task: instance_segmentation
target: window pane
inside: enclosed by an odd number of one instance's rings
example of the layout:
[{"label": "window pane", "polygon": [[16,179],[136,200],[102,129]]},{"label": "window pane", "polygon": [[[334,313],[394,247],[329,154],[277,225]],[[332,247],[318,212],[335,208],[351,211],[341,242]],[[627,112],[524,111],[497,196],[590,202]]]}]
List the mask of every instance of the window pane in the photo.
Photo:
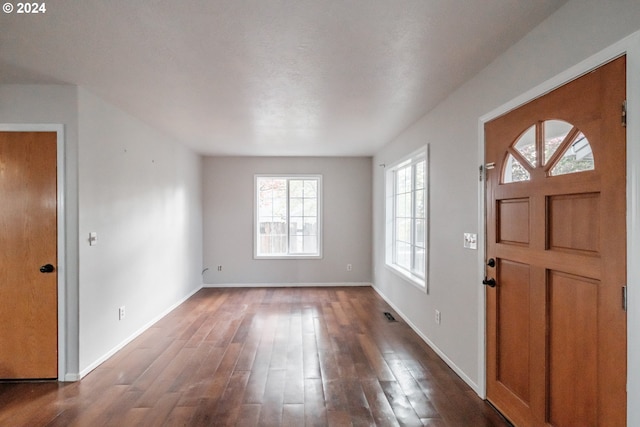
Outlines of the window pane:
[{"label": "window pane", "polygon": [[318,232],[317,227],[317,218],[315,217],[305,217],[304,220],[303,234],[308,236],[310,235],[317,236]]},{"label": "window pane", "polygon": [[411,233],[411,219],[397,219],[396,236],[396,240],[405,242],[410,243]]},{"label": "window pane", "polygon": [[304,182],[304,186],[303,195],[305,198],[316,198],[317,196],[317,180],[305,180]]},{"label": "window pane", "polygon": [[259,192],[277,191],[286,190],[286,179],[278,178],[264,177],[260,177],[262,178],[258,178],[258,188]]},{"label": "window pane", "polygon": [[273,191],[270,189],[266,189],[268,190],[260,191],[258,195],[259,199],[259,211],[261,215],[272,215],[273,209]]},{"label": "window pane", "polygon": [[259,178],[257,182],[258,192],[258,216],[279,216],[285,221],[286,209],[286,180],[275,178]]},{"label": "window pane", "polygon": [[405,192],[405,169],[400,169],[396,171],[395,176],[396,174],[395,183],[395,190],[396,194],[400,194]]},{"label": "window pane", "polygon": [[291,217],[290,220],[289,224],[289,228],[291,236],[299,235],[303,235],[304,225],[304,218],[302,217]]},{"label": "window pane", "polygon": [[272,248],[270,254],[277,255],[286,253],[287,237],[284,233],[283,235],[275,236],[271,238],[271,242]]},{"label": "window pane", "polygon": [[263,217],[269,216],[273,216],[273,204],[271,200],[267,201],[261,202],[258,208],[258,216]]},{"label": "window pane", "polygon": [[412,180],[411,173],[411,166],[407,166],[397,171],[397,186],[396,186],[398,194],[405,193],[411,191],[411,185]]},{"label": "window pane", "polygon": [[595,168],[593,153],[589,142],[582,132],[580,132],[573,143],[569,146],[560,159],[551,170],[551,175],[554,176],[574,173],[596,169]]},{"label": "window pane", "polygon": [[503,182],[508,183],[524,181],[530,181],[530,175],[528,171],[523,167],[521,163],[510,154],[509,154],[505,168],[504,173]]},{"label": "window pane", "polygon": [[290,180],[289,181],[289,193],[290,197],[295,197],[302,198],[303,196],[304,180],[292,179]]},{"label": "window pane", "polygon": [[402,218],[409,216],[410,212],[410,208],[409,195],[407,194],[402,194],[397,196],[396,201],[396,216]]},{"label": "window pane", "polygon": [[548,120],[544,122],[544,156],[543,163],[546,165],[548,161],[557,150],[569,133],[574,128],[571,124],[561,120]]},{"label": "window pane", "polygon": [[415,201],[416,205],[415,216],[417,218],[425,218],[425,191],[423,190],[418,190],[415,194]]},{"label": "window pane", "polygon": [[258,253],[268,255],[272,255],[286,253],[286,240],[287,236],[286,229],[286,223],[267,219],[261,217],[259,225],[258,248]]},{"label": "window pane", "polygon": [[536,129],[535,125],[529,128],[519,139],[516,143],[514,147],[532,166],[536,167],[536,146],[535,141],[536,133]]},{"label": "window pane", "polygon": [[416,182],[415,189],[422,189],[425,187],[426,169],[426,161],[422,160],[424,161],[418,162],[415,166],[416,172],[416,176],[415,178]]},{"label": "window pane", "polygon": [[415,248],[414,263],[414,272],[420,276],[424,276],[425,272],[425,260],[426,262],[425,255],[425,249],[421,248]]},{"label": "window pane", "polygon": [[314,253],[318,252],[317,243],[317,237],[315,236],[304,236],[303,238],[304,250],[305,253]]},{"label": "window pane", "polygon": [[305,198],[304,201],[304,216],[316,217],[317,215],[317,203],[316,199]]},{"label": "window pane", "polygon": [[410,269],[411,255],[411,249],[410,244],[402,242],[396,242],[396,262],[399,266],[404,268],[408,270]]},{"label": "window pane", "polygon": [[290,239],[290,247],[289,249],[290,253],[295,254],[300,254],[304,252],[303,249],[303,236],[291,236]]},{"label": "window pane", "polygon": [[315,236],[296,236],[290,240],[291,242],[290,253],[295,254],[313,254],[318,252],[317,237]]},{"label": "window pane", "polygon": [[286,198],[277,198],[273,200],[273,215],[280,218],[284,221],[286,220],[286,216],[287,204]]},{"label": "window pane", "polygon": [[291,198],[290,201],[290,215],[293,216],[302,216],[303,214],[303,199],[301,198]]},{"label": "window pane", "polygon": [[421,219],[416,219],[415,224],[415,245],[424,248],[425,246],[425,220]]},{"label": "window pane", "polygon": [[286,223],[282,222],[278,222],[274,220],[268,220],[260,223],[260,233],[266,236],[281,235],[286,235]]}]

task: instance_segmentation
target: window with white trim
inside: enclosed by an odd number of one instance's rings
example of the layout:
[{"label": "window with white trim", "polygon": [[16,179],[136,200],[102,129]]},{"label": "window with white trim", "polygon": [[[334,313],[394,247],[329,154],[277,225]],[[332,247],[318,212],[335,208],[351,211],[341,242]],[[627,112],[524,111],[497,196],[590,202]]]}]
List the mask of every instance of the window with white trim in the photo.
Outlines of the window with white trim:
[{"label": "window with white trim", "polygon": [[254,254],[255,258],[322,258],[322,223],[321,219],[322,189],[322,177],[318,175],[255,175],[255,215]]},{"label": "window with white trim", "polygon": [[426,149],[422,149],[404,160],[388,168],[385,175],[386,193],[386,264],[402,276],[421,288],[426,289],[427,265],[427,247],[428,225],[427,208],[428,204],[427,177],[427,158]]}]

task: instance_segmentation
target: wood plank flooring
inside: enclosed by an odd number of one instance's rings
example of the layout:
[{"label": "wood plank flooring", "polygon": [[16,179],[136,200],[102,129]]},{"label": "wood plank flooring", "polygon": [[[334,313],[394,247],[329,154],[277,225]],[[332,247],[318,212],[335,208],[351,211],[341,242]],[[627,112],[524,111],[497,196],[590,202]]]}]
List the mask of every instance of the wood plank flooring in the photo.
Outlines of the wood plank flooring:
[{"label": "wood plank flooring", "polygon": [[[488,404],[480,399],[401,319],[370,287],[353,288],[203,289],[79,382],[73,383],[0,383],[0,426],[390,426],[509,426]],[[398,321],[389,322],[383,312],[391,312]]]}]

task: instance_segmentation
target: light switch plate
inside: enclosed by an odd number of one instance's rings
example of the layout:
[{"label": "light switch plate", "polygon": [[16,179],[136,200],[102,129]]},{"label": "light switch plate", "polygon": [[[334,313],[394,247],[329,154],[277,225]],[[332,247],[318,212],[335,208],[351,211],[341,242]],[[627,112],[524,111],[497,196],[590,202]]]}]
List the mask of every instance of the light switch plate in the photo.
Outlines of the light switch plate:
[{"label": "light switch plate", "polygon": [[477,234],[471,233],[464,233],[464,248],[475,250],[477,250]]}]

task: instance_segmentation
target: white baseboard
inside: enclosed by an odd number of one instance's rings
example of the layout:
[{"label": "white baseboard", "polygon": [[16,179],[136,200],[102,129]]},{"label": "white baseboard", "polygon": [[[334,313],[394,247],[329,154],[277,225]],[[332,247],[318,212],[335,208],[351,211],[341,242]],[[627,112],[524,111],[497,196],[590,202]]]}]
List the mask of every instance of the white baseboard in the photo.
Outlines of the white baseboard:
[{"label": "white baseboard", "polygon": [[371,282],[342,282],[320,283],[304,283],[297,282],[293,283],[239,283],[203,284],[203,288],[264,288],[299,287],[351,287],[349,286],[357,287],[372,286]]},{"label": "white baseboard", "polygon": [[63,381],[66,382],[75,382],[80,380],[81,378],[80,374],[76,373],[66,373],[64,376]]},{"label": "white baseboard", "polygon": [[120,350],[168,314],[191,297],[202,288],[200,287],[195,289],[186,296],[165,310],[131,335],[95,361],[86,368],[82,370],[79,374],[66,374],[64,379],[71,378],[67,381],[77,381],[81,379],[107,360]]},{"label": "white baseboard", "polygon": [[467,376],[465,372],[458,367],[452,360],[448,358],[446,354],[441,350],[420,331],[415,324],[412,323],[404,313],[383,294],[381,290],[372,283],[372,288],[393,308],[410,327],[452,370],[480,396],[481,394],[479,386]]}]

